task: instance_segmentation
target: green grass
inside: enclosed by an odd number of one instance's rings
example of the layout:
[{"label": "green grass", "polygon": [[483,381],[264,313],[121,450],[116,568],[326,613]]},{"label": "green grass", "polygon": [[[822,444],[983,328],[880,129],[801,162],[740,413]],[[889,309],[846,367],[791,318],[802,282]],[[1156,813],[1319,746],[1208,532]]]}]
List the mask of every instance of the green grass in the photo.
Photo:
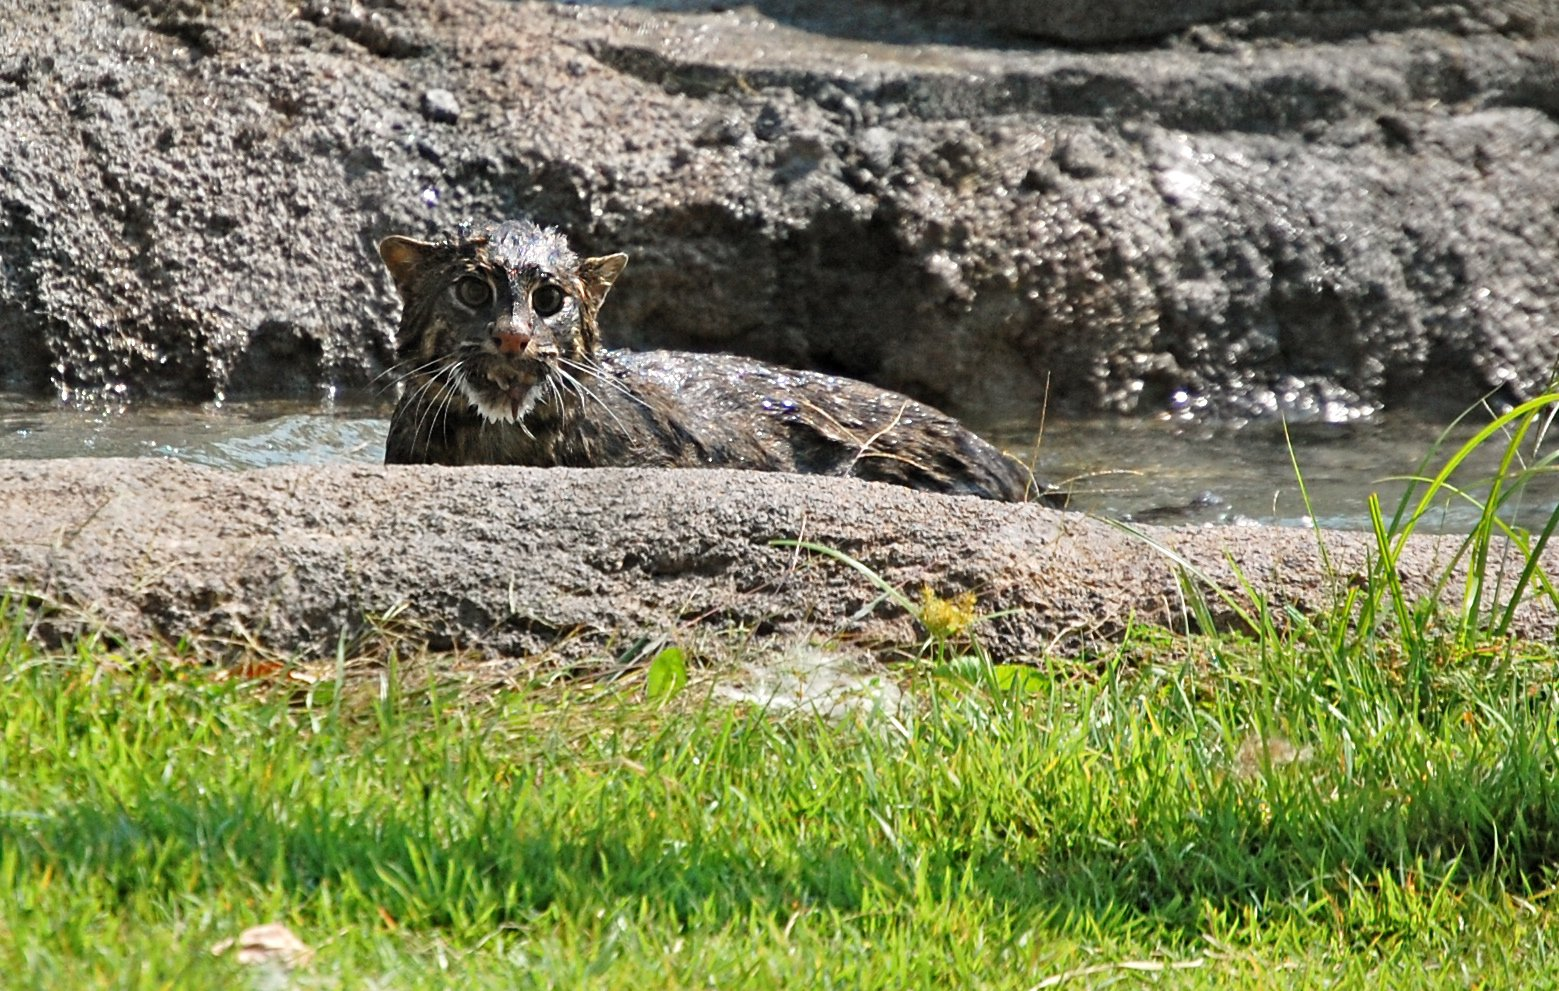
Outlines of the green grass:
[{"label": "green grass", "polygon": [[1432,661],[1423,693],[1410,692],[1396,645],[1340,656],[1320,632],[1300,622],[1285,644],[1227,637],[1184,641],[1147,629],[1101,670],[1057,663],[1034,693],[903,668],[910,703],[902,710],[835,722],[701,699],[697,681],[669,704],[534,685],[476,700],[453,689],[377,682],[298,695],[274,684],[214,681],[206,671],[157,658],[113,658],[92,644],[67,655],[37,652],[12,633],[0,682],[0,962],[9,987],[229,987],[239,966],[208,947],[252,924],[282,920],[318,952],[290,981],[298,987],[592,986],[1029,987],[1074,970],[1081,982],[1150,978],[1185,986],[1346,983],[1521,984],[1558,971],[1547,904],[1559,851],[1555,659],[1547,650],[1450,652]]},{"label": "green grass", "polygon": [[[970,603],[902,589],[889,598],[926,618],[925,661],[883,669],[904,691],[895,711],[862,709],[842,721],[717,700],[708,689],[722,674],[664,650],[636,677],[602,687],[552,682],[477,686],[448,674],[449,660],[386,647],[365,673],[325,658],[313,683],[261,666],[254,680],[225,679],[169,653],[125,654],[96,639],[49,651],[29,641],[23,609],[8,606],[0,625],[0,979],[5,988],[617,987],[1012,988],[1126,986],[1559,986],[1551,903],[1559,867],[1559,660],[1552,646],[1512,640],[1500,583],[1468,580],[1462,609],[1403,601],[1390,573],[1401,520],[1380,526],[1378,568],[1341,588],[1332,613],[1298,616],[1234,589],[1247,630],[1204,637],[1138,627],[1107,657],[1042,660],[1037,678],[987,664],[970,638]],[[282,921],[317,952],[290,974],[243,966],[209,948],[249,926]],[[1474,533],[1465,557],[1492,569],[1495,543]],[[1522,587],[1546,595],[1547,575],[1522,565]]]}]

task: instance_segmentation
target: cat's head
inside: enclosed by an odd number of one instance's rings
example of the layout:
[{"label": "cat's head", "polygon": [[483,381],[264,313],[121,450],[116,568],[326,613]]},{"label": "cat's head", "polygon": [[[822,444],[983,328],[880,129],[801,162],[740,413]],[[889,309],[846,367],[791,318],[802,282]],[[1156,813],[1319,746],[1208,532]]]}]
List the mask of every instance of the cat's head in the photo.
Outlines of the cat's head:
[{"label": "cat's head", "polygon": [[579,259],[560,232],[519,219],[474,230],[464,226],[452,236],[432,243],[399,235],[385,238],[378,250],[392,276],[404,306],[397,342],[397,358],[408,388],[428,390],[428,398],[452,402],[461,396],[490,422],[517,422],[548,396],[547,388],[561,389],[555,377],[581,374],[600,344],[597,318],[601,304],[628,260],[625,254]]}]

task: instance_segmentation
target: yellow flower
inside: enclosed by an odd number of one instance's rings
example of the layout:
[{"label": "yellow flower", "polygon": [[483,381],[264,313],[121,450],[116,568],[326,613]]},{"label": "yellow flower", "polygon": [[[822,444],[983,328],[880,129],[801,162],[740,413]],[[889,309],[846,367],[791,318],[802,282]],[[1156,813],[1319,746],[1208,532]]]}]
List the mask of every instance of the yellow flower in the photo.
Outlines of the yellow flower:
[{"label": "yellow flower", "polygon": [[958,637],[979,618],[975,612],[976,600],[974,592],[963,592],[950,599],[941,598],[928,586],[923,586],[920,593],[920,606],[918,618],[931,636],[938,640],[947,640]]}]

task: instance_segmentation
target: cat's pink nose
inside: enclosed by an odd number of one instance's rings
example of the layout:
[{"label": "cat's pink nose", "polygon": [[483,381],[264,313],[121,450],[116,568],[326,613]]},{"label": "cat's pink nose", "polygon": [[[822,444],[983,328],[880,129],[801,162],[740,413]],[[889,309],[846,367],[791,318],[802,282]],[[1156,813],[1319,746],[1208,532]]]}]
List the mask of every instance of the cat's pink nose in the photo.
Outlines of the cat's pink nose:
[{"label": "cat's pink nose", "polygon": [[532,339],[531,335],[520,332],[499,331],[494,334],[493,340],[498,350],[501,354],[517,355],[523,352]]}]

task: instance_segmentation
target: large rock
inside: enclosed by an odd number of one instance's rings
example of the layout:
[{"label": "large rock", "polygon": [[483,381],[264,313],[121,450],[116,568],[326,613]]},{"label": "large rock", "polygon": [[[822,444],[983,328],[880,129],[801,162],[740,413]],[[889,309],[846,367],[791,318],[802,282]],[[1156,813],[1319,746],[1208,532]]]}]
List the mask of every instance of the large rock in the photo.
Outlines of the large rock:
[{"label": "large rock", "polygon": [[[436,646],[462,646],[502,655],[611,653],[644,638],[718,647],[812,636],[905,649],[924,636],[868,579],[835,559],[776,542],[803,540],[849,554],[914,599],[925,585],[946,598],[973,591],[983,612],[1005,614],[977,631],[999,661],[1110,648],[1130,623],[1182,626],[1192,614],[1182,574],[1202,574],[1248,606],[1252,590],[1267,598],[1272,615],[1319,609],[1355,594],[1373,547],[1369,534],[1327,533],[1323,563],[1314,531],[1252,528],[1142,529],[1140,536],[1080,514],[920,492],[852,480],[749,472],[403,467],[284,468],[227,472],[156,460],[0,461],[0,514],[10,529],[0,548],[0,588],[29,593],[56,635],[102,626],[137,643],[187,641],[301,653],[331,651],[382,617]],[[1456,578],[1437,586],[1461,539],[1416,539],[1396,568],[1407,594],[1417,598],[1464,587]],[[1551,600],[1537,600],[1518,610],[1515,635],[1549,640],[1557,619]],[[1215,620],[1226,624],[1234,615],[1219,596],[1203,588]]]},{"label": "large rock", "polygon": [[586,250],[626,249],[634,258],[603,320],[618,342],[730,350],[867,377],[964,414],[1029,416],[1039,410],[1201,410],[1347,417],[1390,405],[1524,397],[1544,388],[1559,356],[1559,123],[1559,64],[1548,15],[1513,16],[1519,2],[1474,4],[1467,17],[1396,16],[1421,4],[1364,5],[1389,32],[1327,32],[1328,41],[1251,28],[1253,14],[1136,50],[1066,51],[993,39],[984,27],[908,21],[902,10],[817,2],[674,11],[470,0],[336,3],[18,0],[0,20],[0,344],[6,385],[81,394],[257,395],[365,383],[387,366],[395,303],[372,250],[384,233],[447,230],[460,218],[527,214],[566,226]]},{"label": "large rock", "polygon": [[1459,3],[1436,0],[1180,0],[1168,3],[1156,0],[916,0],[924,11],[967,18],[1001,29],[1062,41],[1098,44],[1155,39],[1197,25],[1218,23],[1223,30],[1246,37],[1335,38],[1373,32],[1428,27],[1458,32],[1501,31],[1533,35],[1552,29],[1559,20],[1559,9],[1549,0],[1463,0]]}]

